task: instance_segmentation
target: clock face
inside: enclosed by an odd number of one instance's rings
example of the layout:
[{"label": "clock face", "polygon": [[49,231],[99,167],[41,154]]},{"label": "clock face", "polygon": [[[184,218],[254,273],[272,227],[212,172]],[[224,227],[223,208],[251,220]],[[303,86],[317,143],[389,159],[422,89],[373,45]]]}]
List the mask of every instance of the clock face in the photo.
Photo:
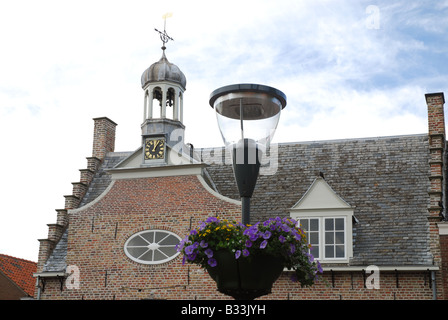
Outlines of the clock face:
[{"label": "clock face", "polygon": [[149,139],[145,141],[145,160],[159,159],[163,159],[165,155],[165,140],[163,139]]}]

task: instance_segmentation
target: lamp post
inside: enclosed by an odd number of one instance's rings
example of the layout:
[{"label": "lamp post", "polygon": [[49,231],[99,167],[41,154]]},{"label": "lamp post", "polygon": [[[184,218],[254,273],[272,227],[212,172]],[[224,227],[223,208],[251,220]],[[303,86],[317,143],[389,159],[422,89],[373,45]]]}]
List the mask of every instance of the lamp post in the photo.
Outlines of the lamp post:
[{"label": "lamp post", "polygon": [[219,88],[212,92],[209,103],[215,109],[218,125],[226,148],[230,148],[232,153],[233,169],[242,203],[242,224],[250,224],[250,199],[253,193],[259,173],[262,153],[268,148],[278,123],[281,111],[286,105],[286,97],[284,93],[272,87],[256,84],[235,84]]}]

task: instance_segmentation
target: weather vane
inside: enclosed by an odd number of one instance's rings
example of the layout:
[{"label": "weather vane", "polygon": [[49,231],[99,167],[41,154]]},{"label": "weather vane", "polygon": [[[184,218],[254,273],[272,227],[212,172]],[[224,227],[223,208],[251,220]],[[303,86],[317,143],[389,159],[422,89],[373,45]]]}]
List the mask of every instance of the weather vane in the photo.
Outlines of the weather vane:
[{"label": "weather vane", "polygon": [[165,44],[170,40],[174,41],[174,39],[169,36],[166,31],[166,19],[172,16],[172,13],[167,13],[161,17],[164,19],[164,31],[162,32],[156,29],[154,30],[158,32],[163,43],[163,45],[162,49],[164,50],[166,49]]}]

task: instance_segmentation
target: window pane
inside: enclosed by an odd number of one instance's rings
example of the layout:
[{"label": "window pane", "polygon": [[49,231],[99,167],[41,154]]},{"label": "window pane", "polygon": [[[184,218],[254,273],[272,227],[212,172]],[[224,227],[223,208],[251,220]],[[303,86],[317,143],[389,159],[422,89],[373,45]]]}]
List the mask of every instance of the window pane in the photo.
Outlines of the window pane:
[{"label": "window pane", "polygon": [[336,248],[336,258],[343,258],[345,257],[345,253],[344,246],[342,245],[337,245]]},{"label": "window pane", "polygon": [[160,250],[156,250],[152,251],[154,252],[154,261],[159,261],[167,258],[167,256],[163,254]]},{"label": "window pane", "polygon": [[334,258],[334,246],[325,246],[325,257],[328,258]]},{"label": "window pane", "polygon": [[344,244],[344,232],[335,232],[336,236],[336,242],[334,243],[339,244]]},{"label": "window pane", "polygon": [[310,231],[318,231],[319,229],[319,224],[318,219],[310,219]]},{"label": "window pane", "polygon": [[334,244],[334,234],[331,230],[331,232],[325,232],[325,244]]},{"label": "window pane", "polygon": [[300,222],[300,224],[302,228],[304,231],[308,231],[309,230],[308,227],[308,219],[301,219]]},{"label": "window pane", "polygon": [[137,257],[138,258],[141,260],[146,261],[153,261],[153,250],[148,250],[147,252],[142,255]]},{"label": "window pane", "polygon": [[167,235],[161,232],[154,232],[155,236],[154,234],[154,240],[152,240],[156,243],[160,242],[163,238],[167,236]]},{"label": "window pane", "polygon": [[169,245],[174,246],[179,243],[179,240],[175,237],[171,235],[170,235],[164,239],[158,243],[158,244],[162,246],[166,246]]},{"label": "window pane", "polygon": [[140,238],[141,237],[148,241],[148,243],[153,243],[154,241],[154,232],[146,232],[148,233],[144,233],[140,234]]},{"label": "window pane", "polygon": [[177,251],[175,247],[161,247],[157,250],[159,250],[167,256],[171,256],[176,254]]},{"label": "window pane", "polygon": [[128,246],[148,246],[149,242],[145,240],[140,237],[135,237],[129,241]]},{"label": "window pane", "polygon": [[315,258],[319,258],[319,247],[317,246],[313,246],[310,251],[310,252],[313,256]]},{"label": "window pane", "polygon": [[325,230],[327,231],[334,230],[334,219],[330,218],[326,218],[328,219],[325,219]]},{"label": "window pane", "polygon": [[318,245],[319,243],[319,237],[317,232],[312,232],[308,234],[309,239],[309,243],[311,243],[313,245]]},{"label": "window pane", "polygon": [[148,251],[148,248],[146,247],[141,247],[137,248],[128,248],[128,252],[134,257],[138,257],[140,256],[147,251]]},{"label": "window pane", "polygon": [[335,219],[335,230],[344,230],[344,219],[342,218],[339,218]]}]

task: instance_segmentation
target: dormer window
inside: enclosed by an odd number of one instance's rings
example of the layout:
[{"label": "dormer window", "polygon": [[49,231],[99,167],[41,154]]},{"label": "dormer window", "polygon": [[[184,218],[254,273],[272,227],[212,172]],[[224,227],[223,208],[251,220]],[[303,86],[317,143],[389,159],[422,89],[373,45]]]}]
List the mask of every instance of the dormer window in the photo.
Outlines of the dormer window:
[{"label": "dormer window", "polygon": [[306,232],[308,242],[312,247],[309,252],[322,263],[346,263],[353,254],[352,243],[352,221],[354,208],[336,194],[323,178],[319,177],[312,184],[305,194],[290,210],[290,216],[299,222],[302,229]]}]

